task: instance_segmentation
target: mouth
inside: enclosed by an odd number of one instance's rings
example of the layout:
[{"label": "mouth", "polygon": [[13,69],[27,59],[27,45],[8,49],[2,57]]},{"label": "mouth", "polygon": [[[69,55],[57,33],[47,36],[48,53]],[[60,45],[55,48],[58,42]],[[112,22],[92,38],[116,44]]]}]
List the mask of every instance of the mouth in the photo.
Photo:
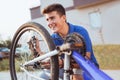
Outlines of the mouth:
[{"label": "mouth", "polygon": [[57,29],[56,28],[56,24],[52,24],[50,28],[53,30]]}]

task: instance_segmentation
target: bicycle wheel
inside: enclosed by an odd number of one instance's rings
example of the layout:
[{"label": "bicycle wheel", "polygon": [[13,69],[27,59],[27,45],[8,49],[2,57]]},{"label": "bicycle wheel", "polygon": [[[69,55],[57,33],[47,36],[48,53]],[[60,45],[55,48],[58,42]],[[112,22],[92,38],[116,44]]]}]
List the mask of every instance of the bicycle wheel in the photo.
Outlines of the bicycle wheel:
[{"label": "bicycle wheel", "polygon": [[[28,43],[33,36],[37,37],[39,41],[40,48],[41,48],[40,50],[44,53],[50,52],[51,51],[55,49],[55,46],[50,35],[46,29],[41,25],[37,23],[33,22],[28,22],[26,23],[21,26],[20,27],[16,32],[13,38],[11,46],[10,55],[10,69],[11,79],[14,80],[37,80],[35,77],[31,77],[34,76],[39,77],[39,72],[40,72],[45,69],[41,68],[41,64],[36,64],[36,63],[26,66],[25,65],[24,71],[21,67],[21,65],[25,62],[30,60],[34,58],[33,56],[34,54],[31,50],[29,45],[28,44]],[[53,80],[58,80],[59,71],[58,60],[58,56],[56,55],[51,57],[50,58],[50,75],[51,73],[50,78]],[[26,74],[26,72],[30,74],[30,75]],[[30,76],[31,74],[32,76]]]}]

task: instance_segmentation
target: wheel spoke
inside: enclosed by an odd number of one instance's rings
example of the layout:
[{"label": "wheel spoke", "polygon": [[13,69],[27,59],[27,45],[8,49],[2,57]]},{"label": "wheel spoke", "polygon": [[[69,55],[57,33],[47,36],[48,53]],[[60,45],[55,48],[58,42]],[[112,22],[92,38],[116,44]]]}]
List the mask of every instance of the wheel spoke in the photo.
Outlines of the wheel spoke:
[{"label": "wheel spoke", "polygon": [[[35,80],[37,79],[33,78],[33,76],[35,77],[39,77],[39,73],[44,69],[41,69],[42,64],[39,63],[39,60],[37,64],[35,63],[34,63],[30,65],[24,66],[24,68],[22,67],[24,69],[21,69],[22,64],[23,64],[28,61],[33,59],[38,56],[43,55],[46,53],[47,53],[55,48],[55,47],[51,38],[49,34],[46,30],[45,28],[40,25],[36,23],[27,23],[23,25],[22,25],[17,31],[13,39],[11,51],[10,58],[10,69],[12,80],[16,80],[17,77],[17,80]],[[48,59],[51,59],[55,62],[53,62],[49,64],[53,64],[49,67],[53,69],[50,70],[55,70],[51,72],[54,72],[53,75],[51,75],[52,80],[57,80],[58,76],[59,75],[55,73],[58,73],[58,68],[54,66],[58,65],[57,58],[53,57]],[[32,37],[34,37],[38,38],[38,42],[40,47],[41,52],[38,52],[36,57],[35,54],[36,54],[35,51],[37,51],[37,48],[33,47],[34,46],[32,42],[32,44],[30,42]],[[30,46],[32,45],[32,47]],[[42,80],[41,78],[40,80]],[[57,69],[54,69],[55,68]]]}]

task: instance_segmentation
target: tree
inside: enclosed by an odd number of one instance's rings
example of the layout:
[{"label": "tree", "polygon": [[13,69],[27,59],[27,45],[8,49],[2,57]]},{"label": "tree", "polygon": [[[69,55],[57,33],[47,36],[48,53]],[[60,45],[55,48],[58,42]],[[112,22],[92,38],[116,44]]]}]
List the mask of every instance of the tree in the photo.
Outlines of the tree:
[{"label": "tree", "polygon": [[6,47],[10,49],[11,43],[12,45],[12,40],[10,38],[4,41],[2,39],[0,42],[0,47]]}]

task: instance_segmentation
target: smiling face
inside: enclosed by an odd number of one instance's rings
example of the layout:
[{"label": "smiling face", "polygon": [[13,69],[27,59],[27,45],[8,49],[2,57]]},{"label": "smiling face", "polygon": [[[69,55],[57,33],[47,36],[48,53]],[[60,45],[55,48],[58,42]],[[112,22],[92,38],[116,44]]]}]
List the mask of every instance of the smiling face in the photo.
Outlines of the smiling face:
[{"label": "smiling face", "polygon": [[55,33],[62,33],[62,32],[64,28],[65,23],[66,25],[66,17],[67,16],[63,15],[62,16],[57,13],[57,11],[54,11],[50,12],[45,14],[45,15],[47,22],[48,25],[51,30]]}]

